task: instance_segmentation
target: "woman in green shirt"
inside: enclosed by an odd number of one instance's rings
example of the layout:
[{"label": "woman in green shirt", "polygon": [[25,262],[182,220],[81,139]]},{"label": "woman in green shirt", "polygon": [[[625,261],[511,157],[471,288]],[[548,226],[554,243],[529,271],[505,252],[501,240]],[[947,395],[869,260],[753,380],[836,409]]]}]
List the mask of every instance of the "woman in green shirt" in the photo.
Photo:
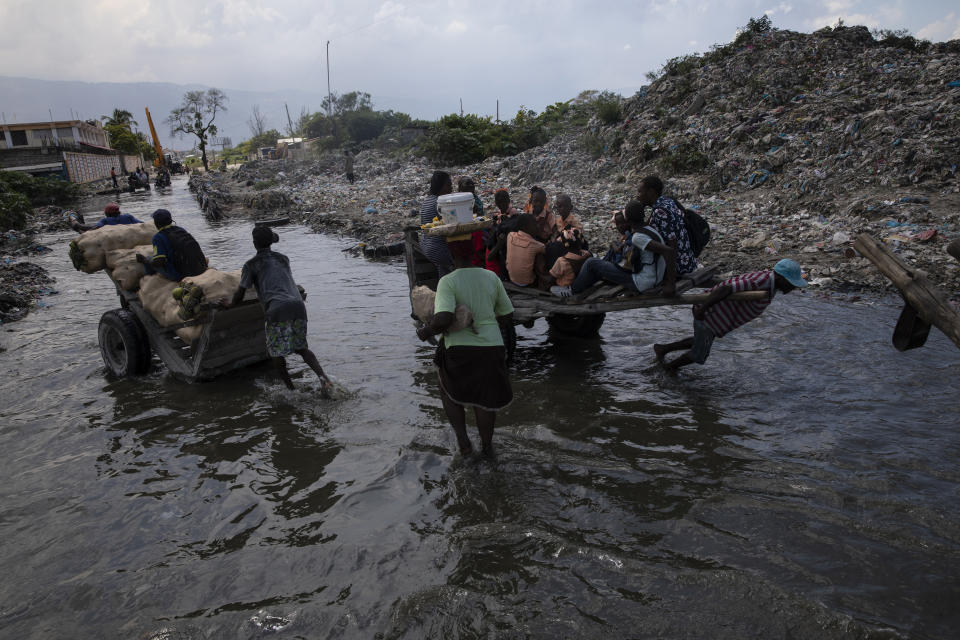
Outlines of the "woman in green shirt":
[{"label": "woman in green shirt", "polygon": [[[418,338],[425,340],[439,333],[444,333],[433,360],[437,366],[443,405],[456,435],[461,455],[468,456],[474,451],[466,430],[466,407],[473,407],[481,440],[482,451],[485,456],[493,457],[492,439],[497,411],[507,406],[513,398],[507,369],[505,348],[499,325],[512,323],[513,307],[498,276],[492,272],[472,265],[473,242],[468,238],[448,242],[455,270],[441,278],[438,282],[433,321],[417,331]],[[461,330],[445,333],[455,318],[454,312],[457,304],[464,304],[472,310],[474,321],[472,326]]]}]

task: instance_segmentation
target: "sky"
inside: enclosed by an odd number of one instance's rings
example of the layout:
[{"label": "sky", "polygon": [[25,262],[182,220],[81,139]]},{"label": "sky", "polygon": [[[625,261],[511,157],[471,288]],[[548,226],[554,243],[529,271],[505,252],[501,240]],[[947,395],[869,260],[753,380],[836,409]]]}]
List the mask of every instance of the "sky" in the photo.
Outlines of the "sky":
[{"label": "sky", "polygon": [[[226,91],[302,89],[323,94],[327,89],[327,44],[329,40],[330,85],[333,92],[366,91],[372,95],[375,109],[393,109],[428,119],[459,111],[491,115],[511,118],[522,106],[539,111],[553,102],[567,100],[588,89],[606,89],[628,96],[647,83],[645,76],[671,57],[708,50],[711,44],[729,42],[749,18],[769,14],[775,27],[809,32],[843,19],[846,25],[863,24],[870,28],[907,29],[914,35],[936,41],[960,38],[960,5],[954,0],[873,1],[643,0],[575,2],[570,0],[349,0],[284,0],[264,2],[245,0],[0,0],[0,75],[91,82],[165,82],[214,86]],[[229,117],[242,120],[250,115],[233,113]],[[318,112],[321,104],[301,105]]]}]

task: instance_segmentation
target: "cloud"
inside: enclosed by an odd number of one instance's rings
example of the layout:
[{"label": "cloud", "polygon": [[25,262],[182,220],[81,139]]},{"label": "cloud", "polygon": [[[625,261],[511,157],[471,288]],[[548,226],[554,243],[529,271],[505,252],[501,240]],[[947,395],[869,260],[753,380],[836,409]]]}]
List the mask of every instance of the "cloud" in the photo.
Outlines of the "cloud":
[{"label": "cloud", "polygon": [[936,42],[954,39],[960,39],[960,20],[955,13],[951,13],[940,19],[926,25],[917,31],[916,37]]},{"label": "cloud", "polygon": [[632,45],[628,44],[624,44],[623,49],[624,51],[628,51],[632,49]]},{"label": "cloud", "polygon": [[853,12],[854,7],[860,4],[859,0],[831,0],[822,3],[827,13],[819,16],[809,18],[804,21],[805,26],[812,31],[828,26],[833,26],[841,19],[846,26],[862,25],[871,29],[878,28],[898,28],[903,25],[904,15],[903,11],[899,5],[889,4],[870,5],[870,12]]},{"label": "cloud", "polygon": [[454,20],[447,24],[445,28],[445,31],[450,34],[457,34],[465,32],[467,28],[466,24],[458,20]]}]

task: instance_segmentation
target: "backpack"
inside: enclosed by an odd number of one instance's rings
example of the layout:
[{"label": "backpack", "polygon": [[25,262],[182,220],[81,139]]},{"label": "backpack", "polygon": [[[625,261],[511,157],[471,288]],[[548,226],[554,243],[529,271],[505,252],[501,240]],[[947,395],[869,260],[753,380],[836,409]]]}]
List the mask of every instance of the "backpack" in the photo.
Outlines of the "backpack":
[{"label": "backpack", "polygon": [[171,226],[161,231],[169,240],[173,249],[171,259],[173,266],[182,277],[188,277],[202,274],[207,268],[207,261],[197,241],[185,230],[177,226]]},{"label": "backpack", "polygon": [[710,225],[704,218],[695,212],[685,208],[676,198],[671,198],[674,203],[683,214],[686,228],[693,252],[695,257],[698,257],[709,242],[711,234]]}]

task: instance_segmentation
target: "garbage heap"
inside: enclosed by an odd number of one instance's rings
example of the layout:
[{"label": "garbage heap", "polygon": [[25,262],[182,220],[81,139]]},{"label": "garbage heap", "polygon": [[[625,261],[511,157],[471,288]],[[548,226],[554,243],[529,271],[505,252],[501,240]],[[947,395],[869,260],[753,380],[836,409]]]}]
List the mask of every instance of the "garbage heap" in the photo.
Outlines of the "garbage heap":
[{"label": "garbage heap", "polygon": [[[595,117],[584,126],[569,125],[546,144],[506,158],[491,158],[472,166],[444,168],[455,176],[471,175],[486,207],[493,207],[493,194],[499,187],[509,189],[518,208],[526,201],[530,186],[541,185],[552,198],[562,191],[570,195],[593,247],[600,249],[615,237],[609,223],[610,213],[632,198],[643,175],[656,174],[665,180],[667,191],[710,221],[714,236],[700,259],[729,273],[767,267],[782,256],[800,260],[813,283],[825,288],[889,290],[887,281],[852,249],[852,241],[860,231],[877,235],[951,293],[960,293],[960,267],[943,251],[946,243],[960,235],[960,151],[960,40],[929,45],[906,38],[875,39],[865,27],[839,27],[807,34],[775,29],[745,32],[732,43],[703,54],[671,60],[660,77],[621,104],[621,120],[609,125]],[[246,164],[221,184],[259,216],[277,215],[266,209],[279,202],[285,213],[316,228],[341,232],[375,245],[396,242],[416,216],[435,165],[416,155],[414,150],[368,148],[355,154],[356,185],[346,182],[342,156],[331,152],[312,162],[262,161]]]}]

